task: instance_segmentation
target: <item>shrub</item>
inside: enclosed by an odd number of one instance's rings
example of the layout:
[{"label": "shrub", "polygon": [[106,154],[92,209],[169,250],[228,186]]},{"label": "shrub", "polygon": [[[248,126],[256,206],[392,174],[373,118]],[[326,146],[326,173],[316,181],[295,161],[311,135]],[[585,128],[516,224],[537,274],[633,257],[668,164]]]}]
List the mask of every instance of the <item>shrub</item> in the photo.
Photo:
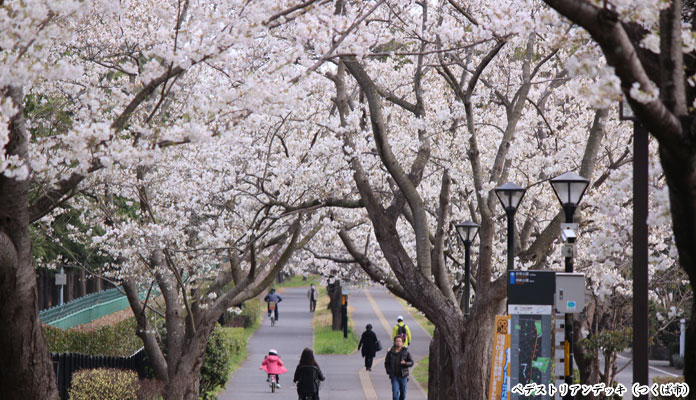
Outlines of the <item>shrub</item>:
[{"label": "shrub", "polygon": [[73,374],[72,381],[72,385],[69,391],[69,396],[70,400],[137,400],[138,378],[136,372],[116,369],[92,369],[88,370],[82,370]]},{"label": "shrub", "polygon": [[675,368],[679,369],[683,369],[684,367],[684,358],[677,353],[678,354],[673,354],[671,358],[672,364]]},{"label": "shrub", "polygon": [[244,303],[242,307],[242,311],[239,315],[228,311],[223,315],[219,322],[224,326],[229,327],[238,327],[249,328],[253,326],[259,318],[260,310],[260,301],[257,299],[252,299]]},{"label": "shrub", "polygon": [[72,329],[64,330],[47,325],[42,326],[50,352],[59,353],[68,352],[92,355],[129,356],[143,346],[142,340],[136,334],[136,319],[132,317],[111,325],[103,326],[93,331],[80,331]]},{"label": "shrub", "polygon": [[[683,383],[685,378],[681,377],[658,376],[653,378],[653,383],[660,385],[671,383]],[[682,399],[680,396],[680,398],[673,396],[664,397],[660,396],[651,396],[652,400],[673,400]]]},{"label": "shrub", "polygon": [[236,349],[236,344],[234,339],[230,333],[218,325],[216,325],[209,338],[207,345],[204,362],[201,368],[200,387],[200,398],[205,399],[211,399],[215,397],[208,393],[212,392],[216,387],[225,385],[227,381],[231,368],[232,351]]}]

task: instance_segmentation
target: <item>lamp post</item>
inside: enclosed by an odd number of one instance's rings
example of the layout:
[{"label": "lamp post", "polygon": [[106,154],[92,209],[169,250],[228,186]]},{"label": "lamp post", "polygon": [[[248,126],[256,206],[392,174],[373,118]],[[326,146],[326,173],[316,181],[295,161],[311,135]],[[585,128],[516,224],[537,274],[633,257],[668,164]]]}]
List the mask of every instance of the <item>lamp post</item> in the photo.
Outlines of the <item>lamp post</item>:
[{"label": "lamp post", "polygon": [[[589,180],[573,172],[567,172],[550,180],[550,183],[564,211],[566,224],[563,228],[571,231],[571,234],[563,234],[564,241],[567,241],[565,252],[565,272],[573,272],[573,259],[575,238],[577,235],[577,228],[573,222],[574,213],[589,184]],[[571,313],[565,313],[565,350],[564,359],[566,360],[565,377],[565,382],[570,386],[573,382],[573,325],[574,321]],[[564,398],[568,400],[574,397],[568,393]]]},{"label": "lamp post", "polygon": [[470,247],[480,227],[479,225],[471,221],[466,221],[455,225],[456,232],[464,244],[465,250],[465,291],[464,295],[465,299],[464,308],[464,314],[468,316],[470,313],[469,309],[470,295]]},{"label": "lamp post", "polygon": [[513,183],[509,182],[494,189],[496,194],[506,213],[507,219],[507,239],[508,245],[507,258],[507,270],[514,270],[514,215],[527,189],[523,188]]},{"label": "lamp post", "polygon": [[[633,382],[648,386],[648,253],[648,232],[647,228],[648,208],[648,170],[649,148],[648,132],[635,116],[630,107],[624,107],[624,102],[619,102],[619,116],[621,121],[632,121],[634,130],[633,145],[633,259],[633,291],[634,295],[633,308]],[[649,396],[639,396],[647,399]]]}]

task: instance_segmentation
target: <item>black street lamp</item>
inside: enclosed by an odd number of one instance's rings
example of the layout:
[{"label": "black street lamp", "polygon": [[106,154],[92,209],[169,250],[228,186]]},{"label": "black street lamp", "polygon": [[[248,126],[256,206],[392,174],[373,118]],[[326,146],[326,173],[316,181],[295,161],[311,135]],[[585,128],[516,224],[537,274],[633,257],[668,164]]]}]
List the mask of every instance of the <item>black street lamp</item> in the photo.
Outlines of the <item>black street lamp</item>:
[{"label": "black street lamp", "polygon": [[502,205],[507,215],[507,233],[508,251],[507,270],[514,270],[514,215],[527,189],[523,188],[513,183],[509,182],[494,189],[496,194]]},{"label": "black street lamp", "polygon": [[465,299],[464,308],[464,314],[468,316],[470,314],[469,310],[470,294],[470,248],[473,241],[478,232],[480,226],[472,221],[467,221],[455,224],[455,228],[465,247],[465,291],[464,295]]},{"label": "black street lamp", "polygon": [[[573,172],[568,172],[551,179],[550,183],[556,195],[564,210],[566,224],[573,224],[574,213],[589,184],[589,180]],[[565,335],[568,353],[563,356],[567,361],[568,368],[566,370],[565,382],[570,386],[573,382],[573,325],[574,321],[571,313],[565,313]],[[568,248],[565,254],[565,272],[573,272],[573,247],[577,233],[573,225],[566,225],[570,232],[562,235],[567,244]],[[567,400],[574,398],[569,394],[564,397]]]},{"label": "black street lamp", "polygon": [[[633,145],[633,264],[633,291],[634,295],[633,306],[633,382],[643,385],[649,385],[648,364],[648,235],[647,221],[648,215],[649,131],[637,120],[630,107],[624,107],[624,102],[619,103],[619,117],[621,121],[632,121],[634,130]],[[647,399],[647,395],[639,397]]]},{"label": "black street lamp", "polygon": [[573,172],[566,172],[566,173],[551,179],[550,182],[554,191],[562,206],[565,214],[566,223],[572,223],[574,213],[584,194],[589,184],[589,180]]}]

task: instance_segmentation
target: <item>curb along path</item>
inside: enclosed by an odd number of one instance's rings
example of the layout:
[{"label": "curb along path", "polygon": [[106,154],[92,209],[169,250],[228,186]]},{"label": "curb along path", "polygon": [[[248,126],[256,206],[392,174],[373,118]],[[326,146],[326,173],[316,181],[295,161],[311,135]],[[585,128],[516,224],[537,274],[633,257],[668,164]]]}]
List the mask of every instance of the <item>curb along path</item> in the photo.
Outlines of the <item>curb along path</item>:
[{"label": "curb along path", "polygon": [[[248,358],[232,376],[228,382],[226,390],[218,396],[220,400],[247,399],[297,399],[296,388],[291,380],[302,350],[306,347],[312,347],[313,340],[312,325],[312,315],[309,311],[305,287],[283,289],[281,295],[283,299],[279,306],[279,320],[275,327],[271,327],[265,313],[260,327],[250,340],[248,346]],[[367,323],[371,323],[384,348],[377,354],[371,373],[365,370],[363,360],[359,351],[349,355],[321,355],[315,356],[326,378],[320,390],[321,400],[391,400],[391,385],[384,369],[384,357],[391,343],[391,330],[397,315],[402,315],[411,330],[413,342],[409,349],[416,362],[427,356],[430,339],[427,333],[393,297],[384,288],[354,289],[350,290],[349,304],[353,310],[352,317],[357,336],[361,335]],[[280,376],[281,389],[272,394],[262,371],[258,369],[264,357],[271,348],[277,349],[289,373]],[[408,400],[423,400],[427,398],[414,379],[410,378],[407,395]]]}]

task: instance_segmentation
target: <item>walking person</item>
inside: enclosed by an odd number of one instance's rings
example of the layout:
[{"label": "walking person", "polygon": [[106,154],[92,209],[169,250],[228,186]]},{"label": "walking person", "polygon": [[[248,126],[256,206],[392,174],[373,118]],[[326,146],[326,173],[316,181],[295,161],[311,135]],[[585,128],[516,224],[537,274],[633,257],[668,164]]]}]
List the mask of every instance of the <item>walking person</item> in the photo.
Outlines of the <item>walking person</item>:
[{"label": "walking person", "polygon": [[362,349],[361,353],[365,360],[365,367],[367,371],[371,371],[371,369],[375,355],[377,351],[381,350],[381,345],[379,345],[376,335],[372,330],[372,325],[367,323],[365,333],[364,331],[362,335],[360,341],[358,345],[358,350]]},{"label": "walking person", "polygon": [[267,303],[267,309],[269,318],[271,314],[270,303],[274,303],[275,306],[274,311],[274,316],[276,321],[278,321],[279,314],[278,307],[278,302],[282,301],[282,297],[277,293],[273,287],[268,294],[263,298]]},{"label": "walking person", "polygon": [[409,328],[404,322],[403,318],[400,314],[397,318],[397,323],[393,329],[392,339],[396,338],[397,336],[401,336],[403,340],[404,346],[408,347],[411,343],[411,333]]},{"label": "walking person", "polygon": [[316,308],[316,305],[318,297],[318,291],[315,287],[313,283],[311,283],[308,291],[307,294],[310,304],[309,303],[310,308],[310,312],[314,312]]},{"label": "walking person", "polygon": [[315,360],[313,352],[310,348],[305,348],[302,353],[297,367],[295,371],[293,380],[297,386],[297,392],[300,400],[312,399],[313,400],[319,400],[319,391],[320,381],[324,381],[325,378]]},{"label": "walking person", "polygon": [[390,379],[392,386],[392,396],[393,400],[405,400],[407,391],[407,385],[409,373],[408,368],[414,365],[413,360],[407,348],[403,344],[403,338],[397,335],[394,339],[394,346],[389,350],[385,359],[385,365],[386,371]]}]

